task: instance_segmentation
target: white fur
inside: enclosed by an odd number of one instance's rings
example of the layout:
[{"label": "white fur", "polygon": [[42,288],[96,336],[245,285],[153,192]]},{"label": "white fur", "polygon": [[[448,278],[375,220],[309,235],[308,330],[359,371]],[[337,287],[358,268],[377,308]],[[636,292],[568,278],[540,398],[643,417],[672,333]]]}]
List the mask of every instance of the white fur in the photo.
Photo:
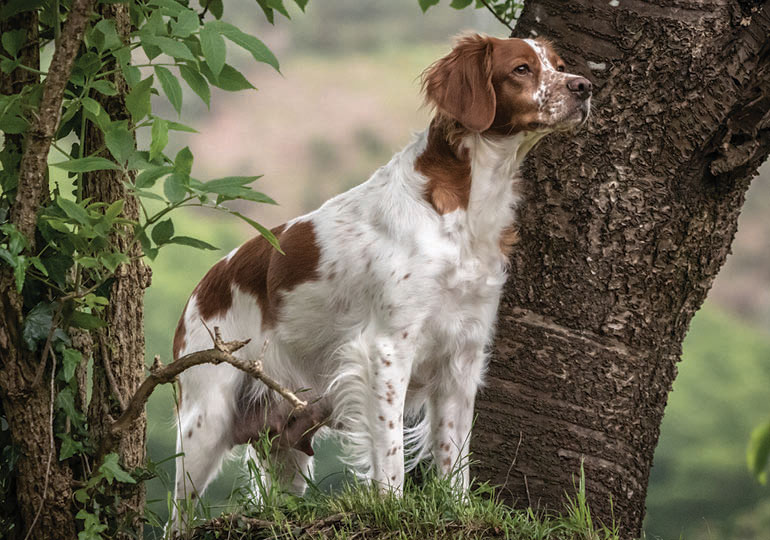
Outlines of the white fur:
[{"label": "white fur", "polygon": [[[525,155],[546,132],[522,132],[506,138],[469,134],[461,142],[471,158],[471,186],[468,207],[441,215],[425,200],[426,178],[415,170],[415,162],[427,145],[427,130],[421,133],[364,183],[327,201],[321,208],[292,222],[311,221],[320,253],[318,279],[304,282],[284,294],[279,320],[272,329],[261,332],[261,314],[256,299],[232,285],[233,302],[229,312],[206,322],[209,327],[220,326],[224,340],[251,338],[251,343],[237,353],[241,358],[256,358],[265,340],[269,341],[264,364],[265,371],[290,388],[311,388],[333,400],[333,422],[345,436],[348,463],[384,488],[399,491],[404,483],[405,455],[410,465],[429,455],[445,475],[458,465],[466,465],[476,391],[482,383],[500,295],[506,276],[507,261],[500,249],[501,232],[513,223],[519,198],[515,177]],[[179,413],[179,450],[186,453],[177,463],[176,498],[204,490],[232,445],[229,430],[237,411],[234,398],[245,377],[228,365],[196,367],[180,374],[183,397]],[[182,355],[211,347],[211,338],[199,319],[196,296],[192,297],[184,314],[186,337]],[[297,493],[305,488],[300,475],[312,471],[312,459],[295,451],[287,479]],[[465,466],[457,489],[466,490],[470,480]],[[252,385],[255,399],[267,391],[262,384]],[[532,42],[546,64],[540,45]]]}]

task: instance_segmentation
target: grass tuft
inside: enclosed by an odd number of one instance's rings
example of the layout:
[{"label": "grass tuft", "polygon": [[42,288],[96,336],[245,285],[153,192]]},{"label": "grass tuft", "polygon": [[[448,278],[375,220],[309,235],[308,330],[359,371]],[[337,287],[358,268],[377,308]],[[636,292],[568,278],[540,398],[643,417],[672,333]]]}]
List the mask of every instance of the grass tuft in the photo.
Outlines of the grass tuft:
[{"label": "grass tuft", "polygon": [[[312,484],[303,498],[282,493],[279,497],[271,485],[269,493],[251,493],[248,489],[242,493],[242,512],[213,519],[193,530],[189,538],[200,539],[228,538],[233,539],[334,539],[343,540],[436,538],[478,539],[497,538],[515,540],[619,540],[617,526],[596,525],[591,518],[585,491],[585,478],[582,468],[575,495],[569,498],[563,515],[539,515],[530,510],[515,510],[501,502],[497,490],[486,483],[477,486],[462,498],[453,489],[453,478],[443,479],[427,472],[420,484],[408,478],[402,496],[380,493],[374,486],[350,481],[340,490],[332,494],[324,493]],[[261,500],[268,504],[254,503]]]}]

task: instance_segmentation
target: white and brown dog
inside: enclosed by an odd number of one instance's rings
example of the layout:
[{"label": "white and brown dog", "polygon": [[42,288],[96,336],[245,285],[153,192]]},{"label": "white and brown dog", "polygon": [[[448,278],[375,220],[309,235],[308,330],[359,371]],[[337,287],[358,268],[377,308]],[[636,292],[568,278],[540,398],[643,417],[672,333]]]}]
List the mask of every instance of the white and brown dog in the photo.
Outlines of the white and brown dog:
[{"label": "white and brown dog", "polygon": [[[174,341],[174,358],[213,346],[207,327],[220,327],[224,340],[252,339],[250,344],[236,353],[240,358],[255,359],[268,339],[263,369],[289,388],[310,388],[319,400],[297,419],[287,418],[288,406],[264,386],[229,365],[196,366],[180,375],[179,421],[176,498],[203,492],[229,450],[269,429],[282,436],[270,458],[281,464],[285,486],[301,494],[313,467],[311,439],[319,423],[327,422],[341,430],[349,442],[347,460],[384,489],[400,490],[404,480],[405,453],[418,460],[429,455],[443,475],[467,459],[475,396],[483,378],[514,229],[518,170],[526,154],[546,133],[577,127],[588,117],[592,87],[588,79],[565,72],[564,64],[546,41],[462,36],[452,51],[424,73],[424,94],[436,113],[431,125],[364,183],[332,199],[317,210],[274,229],[285,255],[275,250],[261,237],[253,238],[218,262],[195,288],[179,322]],[[463,466],[459,489],[468,488],[468,468]],[[412,421],[405,435],[405,418]]]}]

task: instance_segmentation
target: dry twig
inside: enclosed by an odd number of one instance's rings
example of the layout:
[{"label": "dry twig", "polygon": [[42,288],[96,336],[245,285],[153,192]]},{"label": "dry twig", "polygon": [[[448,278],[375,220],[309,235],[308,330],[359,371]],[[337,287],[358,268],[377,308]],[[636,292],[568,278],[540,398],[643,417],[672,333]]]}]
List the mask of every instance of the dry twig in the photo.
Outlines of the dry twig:
[{"label": "dry twig", "polygon": [[215,326],[213,336],[214,348],[189,354],[163,367],[159,359],[156,355],[153,365],[150,369],[150,374],[142,383],[126,406],[124,412],[113,424],[111,428],[111,441],[105,441],[105,454],[120,437],[141,414],[149,397],[157,385],[173,382],[180,373],[194,366],[207,363],[217,365],[223,363],[227,363],[261,381],[267,386],[278,393],[291,403],[296,412],[302,412],[307,406],[307,402],[301,400],[291,391],[264,373],[263,368],[263,360],[267,345],[266,341],[257,360],[253,362],[236,358],[233,353],[248,344],[251,340],[224,342],[221,337],[219,328]]}]

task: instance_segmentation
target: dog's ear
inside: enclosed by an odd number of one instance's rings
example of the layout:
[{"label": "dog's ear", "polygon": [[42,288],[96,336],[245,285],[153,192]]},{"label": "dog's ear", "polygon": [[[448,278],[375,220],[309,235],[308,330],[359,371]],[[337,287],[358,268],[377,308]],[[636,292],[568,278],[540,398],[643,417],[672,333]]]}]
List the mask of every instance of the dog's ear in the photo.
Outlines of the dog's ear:
[{"label": "dog's ear", "polygon": [[494,120],[496,105],[496,98],[492,81],[492,43],[488,38],[475,34],[460,38],[452,51],[429,67],[423,75],[423,89],[427,102],[433,105],[440,111],[455,119],[469,130],[480,132],[488,129]]}]

